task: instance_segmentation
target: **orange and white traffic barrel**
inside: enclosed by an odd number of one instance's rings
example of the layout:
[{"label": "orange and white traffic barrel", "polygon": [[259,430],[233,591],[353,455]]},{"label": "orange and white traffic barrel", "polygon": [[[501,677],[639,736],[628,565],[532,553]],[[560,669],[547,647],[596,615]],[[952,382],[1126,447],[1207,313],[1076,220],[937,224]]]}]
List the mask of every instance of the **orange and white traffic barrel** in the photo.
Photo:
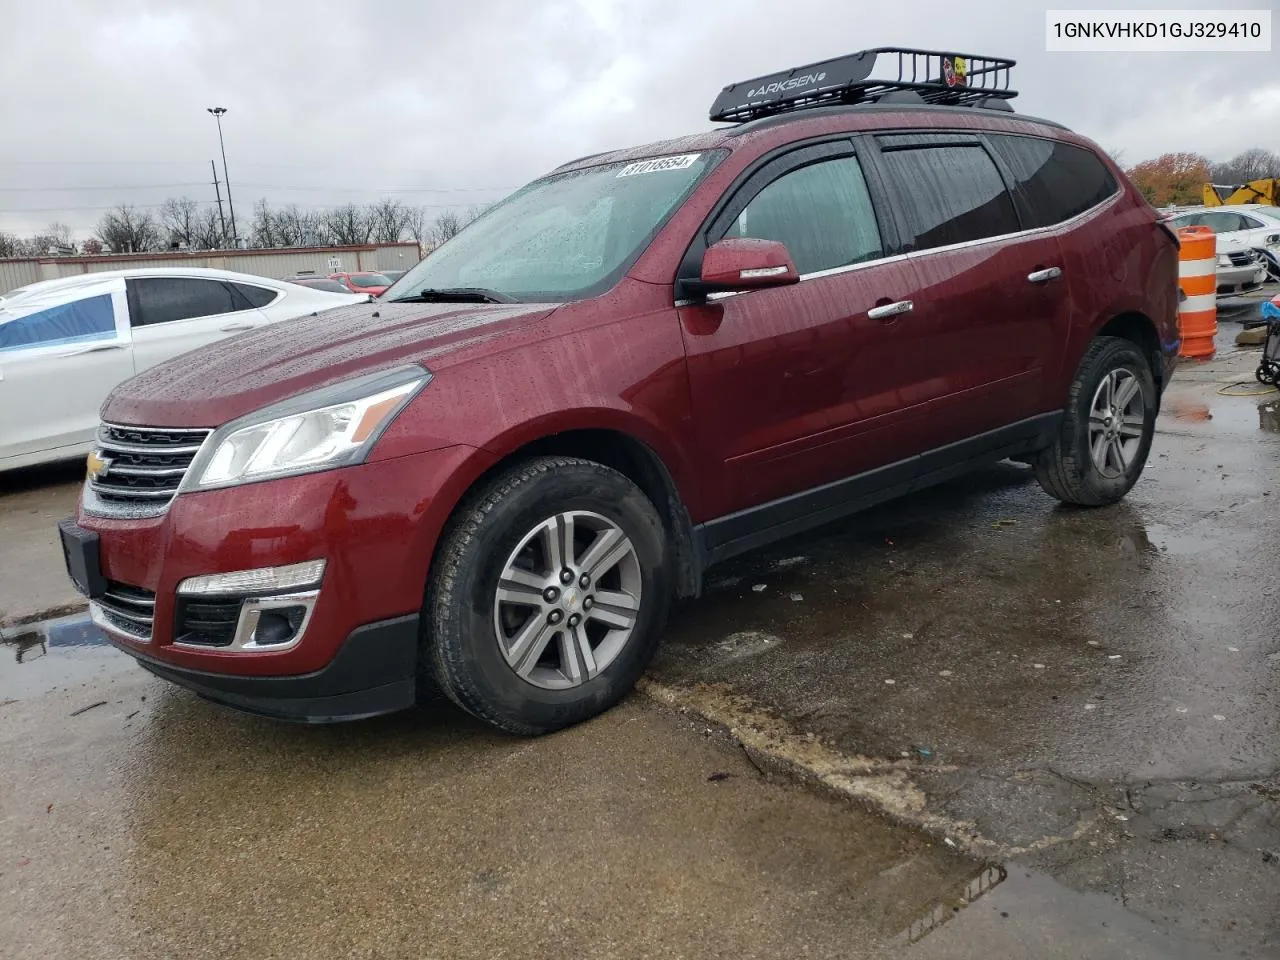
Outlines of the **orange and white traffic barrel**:
[{"label": "orange and white traffic barrel", "polygon": [[1217,329],[1216,306],[1216,273],[1217,269],[1216,236],[1210,228],[1201,226],[1179,228],[1180,251],[1179,258],[1179,284],[1184,296],[1179,308],[1180,356],[1189,358],[1208,359],[1214,356]]}]

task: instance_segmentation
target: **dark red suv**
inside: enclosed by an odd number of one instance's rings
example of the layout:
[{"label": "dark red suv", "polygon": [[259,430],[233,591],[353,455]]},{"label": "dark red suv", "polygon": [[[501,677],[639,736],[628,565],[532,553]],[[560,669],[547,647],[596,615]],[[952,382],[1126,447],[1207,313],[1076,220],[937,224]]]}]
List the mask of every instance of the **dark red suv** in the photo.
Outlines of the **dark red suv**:
[{"label": "dark red suv", "polygon": [[[278,717],[327,722],[402,709],[436,686],[474,715],[517,734],[548,732],[605,710],[633,686],[657,645],[670,597],[697,595],[706,569],[721,560],[1004,457],[1029,461],[1046,491],[1069,504],[1100,505],[1121,499],[1141,474],[1177,348],[1176,239],[1098,147],[1056,124],[1011,113],[1007,60],[879,49],[725,88],[712,115],[734,124],[690,137],[579,159],[520,189],[407,273],[379,300],[295,320],[205,348],[127,381],[109,398],[77,518],[61,524],[69,569],[113,643],[153,672],[222,703]],[[874,64],[897,61],[897,80],[875,79]]]}]

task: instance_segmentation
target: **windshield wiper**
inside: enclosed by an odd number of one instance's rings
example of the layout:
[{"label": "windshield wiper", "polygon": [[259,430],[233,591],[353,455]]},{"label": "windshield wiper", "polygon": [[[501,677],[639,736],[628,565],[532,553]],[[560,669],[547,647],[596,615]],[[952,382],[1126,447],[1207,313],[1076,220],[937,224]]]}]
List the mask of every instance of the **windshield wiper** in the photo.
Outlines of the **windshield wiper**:
[{"label": "windshield wiper", "polygon": [[430,302],[447,303],[451,302],[468,303],[517,303],[516,299],[494,290],[476,287],[455,287],[453,288],[424,288],[416,294],[396,298],[395,302]]}]

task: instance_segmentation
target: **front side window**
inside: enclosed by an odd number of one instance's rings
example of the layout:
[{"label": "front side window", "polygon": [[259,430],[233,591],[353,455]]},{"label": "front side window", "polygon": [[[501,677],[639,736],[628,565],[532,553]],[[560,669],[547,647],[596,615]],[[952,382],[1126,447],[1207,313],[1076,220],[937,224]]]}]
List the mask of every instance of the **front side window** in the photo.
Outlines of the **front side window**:
[{"label": "front side window", "polygon": [[219,281],[200,278],[169,277],[130,279],[126,281],[131,293],[131,326],[138,327],[229,313],[246,309],[244,302],[237,300],[228,286]]},{"label": "front side window", "polygon": [[800,275],[856,264],[883,256],[883,247],[872,204],[859,161],[853,157],[842,157],[814,163],[786,173],[766,186],[747,204],[726,233],[726,237],[776,240],[786,245]]},{"label": "front side window", "polygon": [[1114,194],[1118,188],[1116,180],[1098,157],[1086,149],[1062,142],[1031,137],[1011,136],[990,136],[993,147],[1009,168],[1031,214],[1027,228],[1050,226],[1070,219],[1096,206]]},{"label": "front side window", "polygon": [[52,346],[115,338],[116,331],[112,296],[108,293],[55,306],[18,316],[6,317],[6,311],[0,308],[0,352],[28,348]]},{"label": "front side window", "polygon": [[617,162],[552,175],[528,185],[488,211],[406,273],[385,295],[390,300],[408,299],[432,290],[482,289],[515,301],[567,301],[598,295],[613,286],[709,168],[717,153],[705,151],[630,162]]},{"label": "front side window", "polygon": [[910,229],[915,238],[914,249],[923,250],[1013,233],[1021,229],[1012,200],[994,163],[981,146],[960,145],[887,151],[882,156],[892,178],[892,189],[906,211]]}]

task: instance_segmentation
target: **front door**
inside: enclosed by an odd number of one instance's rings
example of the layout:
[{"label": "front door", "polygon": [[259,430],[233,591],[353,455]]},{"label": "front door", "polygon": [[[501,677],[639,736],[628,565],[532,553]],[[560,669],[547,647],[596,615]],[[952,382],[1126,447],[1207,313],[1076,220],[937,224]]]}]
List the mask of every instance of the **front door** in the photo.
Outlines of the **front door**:
[{"label": "front door", "polygon": [[[877,320],[868,311],[911,301],[914,276],[905,258],[888,256],[893,227],[877,217],[862,167],[850,141],[803,147],[768,163],[741,186],[704,236],[707,244],[728,236],[770,239],[785,243],[803,279],[796,285],[731,294],[680,308],[696,426],[705,470],[720,515],[772,501],[907,458],[918,450],[920,403],[905,387],[904,371],[920,333],[891,309]],[[910,480],[905,464],[899,477],[885,479]]]}]

